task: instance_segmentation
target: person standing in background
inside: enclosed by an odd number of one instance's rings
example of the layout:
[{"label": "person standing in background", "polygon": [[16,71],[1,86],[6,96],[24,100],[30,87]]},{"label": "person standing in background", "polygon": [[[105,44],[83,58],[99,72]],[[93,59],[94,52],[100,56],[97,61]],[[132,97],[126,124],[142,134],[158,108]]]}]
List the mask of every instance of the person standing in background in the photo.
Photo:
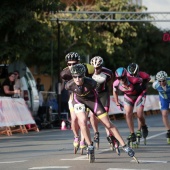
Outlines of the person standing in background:
[{"label": "person standing in background", "polygon": [[44,91],[44,86],[45,85],[41,84],[41,78],[38,77],[36,80],[36,85],[38,92],[40,91]]},{"label": "person standing in background", "polygon": [[14,90],[15,78],[15,74],[13,73],[9,73],[7,78],[6,78],[2,84],[3,95],[9,97],[13,97],[15,93],[16,94],[20,94],[20,90]]}]

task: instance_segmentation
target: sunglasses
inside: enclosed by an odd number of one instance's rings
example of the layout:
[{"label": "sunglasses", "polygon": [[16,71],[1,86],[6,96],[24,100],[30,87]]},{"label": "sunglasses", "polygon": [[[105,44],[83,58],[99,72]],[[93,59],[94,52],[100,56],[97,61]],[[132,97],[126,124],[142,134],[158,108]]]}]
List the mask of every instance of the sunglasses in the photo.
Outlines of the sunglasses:
[{"label": "sunglasses", "polygon": [[124,76],[116,78],[119,80],[127,78],[125,77],[127,76]]},{"label": "sunglasses", "polygon": [[72,66],[78,64],[76,63],[67,63],[67,66]]},{"label": "sunglasses", "polygon": [[161,80],[163,81],[158,81],[161,82],[165,82],[165,80]]},{"label": "sunglasses", "polygon": [[82,76],[73,76],[73,78],[76,78],[74,79],[79,78],[80,79],[84,77],[85,76],[80,75]]}]

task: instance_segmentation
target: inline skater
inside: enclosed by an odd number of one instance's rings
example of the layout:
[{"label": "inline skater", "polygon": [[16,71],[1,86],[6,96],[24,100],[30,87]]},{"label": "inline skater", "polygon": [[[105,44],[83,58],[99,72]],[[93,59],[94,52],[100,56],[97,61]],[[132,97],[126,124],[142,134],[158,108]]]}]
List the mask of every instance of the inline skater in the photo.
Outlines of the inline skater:
[{"label": "inline skater", "polygon": [[118,130],[109,120],[108,115],[98,97],[96,90],[97,82],[91,78],[87,77],[85,77],[85,69],[84,65],[80,64],[76,64],[78,65],[74,65],[71,69],[71,73],[73,77],[73,79],[66,83],[65,87],[67,91],[68,90],[72,91],[74,94],[72,103],[73,103],[74,110],[76,110],[79,121],[81,122],[80,127],[82,131],[86,141],[88,145],[88,153],[90,149],[90,154],[94,154],[94,147],[92,147],[91,142],[88,137],[87,128],[87,122],[82,121],[82,118],[78,112],[79,111],[83,113],[85,109],[85,107],[88,107],[92,112],[103,124],[116,138],[120,143],[121,144],[124,151],[130,156],[134,158],[135,160],[134,154],[135,154],[133,150],[130,147],[126,146],[126,145]]},{"label": "inline skater", "polygon": [[[133,112],[133,111],[135,103],[136,105],[137,110],[141,110],[141,107],[144,107],[143,104],[144,97],[142,85],[142,78],[138,77],[128,77],[127,75],[127,71],[125,68],[121,67],[115,71],[115,75],[117,79],[117,80],[114,81],[113,86],[113,94],[115,101],[115,102],[118,107],[122,107],[121,104],[118,99],[118,90],[122,91],[124,95],[124,107],[126,114],[126,118],[127,124],[129,128],[130,132],[130,134],[128,138],[128,144],[132,146],[130,147],[134,147],[133,142],[137,141],[136,140],[136,136],[134,132]],[[142,126],[146,126],[144,119],[141,119],[141,115],[137,115],[139,119]],[[140,111],[136,112],[139,113],[139,112]]]},{"label": "inline skater", "polygon": [[166,139],[167,137],[167,143],[170,144],[170,123],[168,119],[168,114],[170,99],[170,77],[168,77],[167,73],[164,71],[160,71],[156,74],[156,78],[157,80],[152,84],[153,88],[157,90],[159,94],[159,96],[161,107],[162,118],[164,125],[167,130]]},{"label": "inline skater", "polygon": [[[62,70],[60,74],[62,81],[62,86],[64,89],[64,84],[68,81],[72,79],[72,76],[70,70],[71,69],[73,65],[80,63],[80,55],[78,53],[74,52],[70,52],[65,56],[65,60],[67,63],[67,67]],[[81,133],[81,142],[79,138],[79,132],[80,128],[79,126],[77,117],[75,113],[74,114],[74,109],[72,109],[72,104],[71,99],[69,99],[69,103],[68,101],[69,107],[71,118],[71,125],[73,132],[74,136],[74,140],[73,143],[74,147],[78,149],[79,145],[80,145],[81,150],[82,149],[86,147],[86,144],[85,144],[83,135]],[[83,63],[86,69],[86,76],[90,76],[92,75],[94,71],[94,67],[89,64]],[[70,93],[70,98],[73,94]],[[76,154],[76,151],[75,152]]]},{"label": "inline skater", "polygon": [[[108,86],[108,84],[113,78],[113,72],[109,69],[105,67],[103,67],[103,58],[99,56],[96,56],[91,59],[90,64],[94,66],[95,70],[95,71],[92,77],[97,83],[97,87],[96,90],[98,94],[98,96],[107,113],[109,112],[110,102],[110,94]],[[95,124],[91,126],[96,126],[93,128],[95,133],[94,140],[97,143],[99,143],[99,139],[98,124],[98,120],[93,113],[91,113],[90,118],[94,119]],[[107,138],[108,142],[112,145],[114,140],[115,142],[116,140],[109,132],[107,128],[105,128],[106,130]],[[118,144],[117,145],[118,147]]]},{"label": "inline skater", "polygon": [[[147,91],[147,87],[150,80],[150,75],[145,72],[139,71],[139,67],[138,64],[134,63],[130,63],[132,64],[129,64],[127,68],[128,74],[128,76],[137,77],[138,77],[142,78],[143,82],[142,81],[143,93],[143,105],[145,104]],[[146,143],[146,138],[148,135],[148,127],[146,126],[141,126],[140,119],[144,122],[145,122],[144,111],[144,107],[140,107],[137,111],[138,119],[137,118],[138,122],[138,129],[136,133],[137,141],[138,139],[138,144],[140,143],[140,139],[143,135],[145,145]],[[141,131],[142,129],[142,133],[141,135]]]}]

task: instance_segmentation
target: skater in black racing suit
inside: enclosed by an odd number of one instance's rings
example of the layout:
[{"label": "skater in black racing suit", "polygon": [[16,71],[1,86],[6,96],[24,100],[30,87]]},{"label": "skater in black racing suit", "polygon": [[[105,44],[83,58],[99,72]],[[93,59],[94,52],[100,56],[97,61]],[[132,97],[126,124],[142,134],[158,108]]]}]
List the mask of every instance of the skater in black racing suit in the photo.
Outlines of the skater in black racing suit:
[{"label": "skater in black racing suit", "polygon": [[[74,95],[72,99],[73,107],[74,105],[74,110],[76,110],[78,118],[81,123],[81,116],[78,116],[80,113],[77,112],[81,111],[79,112],[84,112],[83,108],[88,107],[102,123],[116,138],[120,143],[122,145],[123,149],[129,156],[133,157],[135,153],[134,152],[130,147],[126,146],[126,145],[118,130],[109,120],[109,119],[108,115],[103,106],[100,100],[99,100],[97,92],[95,90],[97,85],[96,81],[90,78],[88,78],[84,76],[85,72],[85,67],[81,64],[76,64],[78,65],[74,65],[71,69],[71,73],[73,77],[73,79],[68,82],[67,82],[65,86],[66,90],[72,91]],[[88,137],[88,132],[85,132],[86,128],[83,128],[83,126],[87,126],[87,121],[85,125],[83,121],[83,123],[79,125],[81,129],[86,141],[88,145],[92,145],[91,144]]]}]

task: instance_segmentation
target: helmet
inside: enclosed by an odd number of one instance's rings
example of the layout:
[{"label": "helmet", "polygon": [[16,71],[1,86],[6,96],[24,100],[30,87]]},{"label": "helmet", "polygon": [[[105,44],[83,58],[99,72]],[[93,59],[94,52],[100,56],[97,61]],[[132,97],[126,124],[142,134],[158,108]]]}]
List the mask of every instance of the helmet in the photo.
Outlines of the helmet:
[{"label": "helmet", "polygon": [[65,61],[79,61],[80,59],[80,55],[78,53],[74,52],[72,52],[68,53],[65,57]]},{"label": "helmet", "polygon": [[96,56],[92,58],[90,62],[90,64],[94,66],[96,69],[96,67],[100,67],[103,63],[103,58],[99,56]]},{"label": "helmet", "polygon": [[115,72],[116,78],[127,76],[127,70],[125,68],[122,67],[118,68]]},{"label": "helmet", "polygon": [[82,64],[75,64],[77,65],[73,65],[73,66],[70,70],[72,75],[76,75],[74,74],[80,75],[84,75],[86,71],[85,66]]},{"label": "helmet", "polygon": [[156,78],[159,82],[159,80],[166,80],[167,76],[168,76],[166,72],[164,71],[160,71],[156,74]]},{"label": "helmet", "polygon": [[127,71],[128,71],[130,75],[136,76],[137,75],[139,71],[139,67],[138,64],[134,63],[132,63],[127,67]]}]

